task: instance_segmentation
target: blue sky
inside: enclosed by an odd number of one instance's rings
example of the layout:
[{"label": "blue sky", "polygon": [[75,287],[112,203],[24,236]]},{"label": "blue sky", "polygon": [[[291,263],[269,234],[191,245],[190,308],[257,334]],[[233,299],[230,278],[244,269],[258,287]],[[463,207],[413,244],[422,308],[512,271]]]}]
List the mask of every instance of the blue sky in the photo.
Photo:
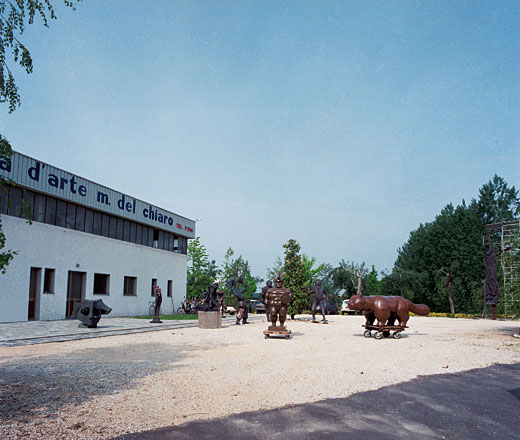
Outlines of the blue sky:
[{"label": "blue sky", "polygon": [[376,265],[377,270],[392,268],[398,249],[418,225],[431,220],[450,202],[455,204],[478,196],[478,189],[497,173],[510,184],[520,188],[520,1],[261,1],[82,1],[74,13],[55,1],[58,18],[47,30],[38,23],[28,27],[22,39],[32,52],[35,69],[29,76],[14,68],[23,105],[10,115],[5,104],[0,112],[1,130],[17,151],[193,219],[200,218],[196,230],[212,259],[220,263],[228,246],[250,261],[254,274],[264,277],[289,237],[299,241],[305,253],[334,266],[342,259]]}]

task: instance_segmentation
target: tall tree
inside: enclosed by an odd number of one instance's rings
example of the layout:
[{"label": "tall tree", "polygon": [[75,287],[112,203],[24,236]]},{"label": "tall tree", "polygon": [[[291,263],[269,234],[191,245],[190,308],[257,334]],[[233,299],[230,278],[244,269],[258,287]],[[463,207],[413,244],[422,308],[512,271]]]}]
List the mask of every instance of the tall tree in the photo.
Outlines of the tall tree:
[{"label": "tall tree", "polygon": [[381,293],[381,283],[378,278],[378,273],[374,265],[372,265],[371,270],[368,274],[365,281],[366,288],[367,292],[371,295],[380,295]]},{"label": "tall tree", "polygon": [[198,237],[188,243],[187,262],[188,260],[187,275],[187,299],[202,299],[205,291],[215,280],[214,276],[215,272],[209,261],[206,249],[200,242],[200,237]]},{"label": "tall tree", "polygon": [[518,191],[513,185],[510,189],[504,179],[495,174],[492,180],[485,184],[479,191],[479,199],[477,203],[478,214],[484,224],[489,224],[498,223],[502,221],[511,221],[520,216],[520,200],[518,196]]},{"label": "tall tree", "polygon": [[284,281],[284,287],[290,288],[293,296],[288,308],[288,314],[294,319],[295,315],[310,307],[310,299],[307,294],[305,286],[307,281],[305,277],[305,269],[300,252],[301,246],[295,239],[290,239],[287,243],[283,245],[284,249],[284,271],[283,275]]},{"label": "tall tree", "polygon": [[[44,26],[48,28],[48,19],[57,19],[50,0],[0,0],[0,103],[8,104],[8,112],[11,113],[20,105],[21,101],[17,85],[6,55],[10,50],[13,61],[29,74],[33,72],[33,62],[30,52],[21,40],[27,24],[33,24],[35,16],[39,16]],[[7,266],[17,253],[12,250],[5,250],[6,237],[2,230],[2,226],[0,221],[0,273],[5,273]],[[0,132],[0,162],[10,160],[13,154],[11,145],[5,136]],[[74,9],[76,1],[64,0],[65,5]],[[9,182],[0,175],[0,189]],[[0,191],[0,202],[2,197],[8,197],[4,191]]]},{"label": "tall tree", "polygon": [[236,299],[232,293],[230,286],[227,282],[233,279],[243,279],[245,288],[244,295],[245,300],[249,301],[253,296],[256,291],[257,283],[262,282],[262,279],[258,277],[254,277],[251,273],[250,265],[248,261],[240,255],[236,258],[234,258],[235,253],[231,247],[227,249],[224,259],[222,274],[223,281],[218,289],[224,292],[224,299],[227,304],[236,302]]}]

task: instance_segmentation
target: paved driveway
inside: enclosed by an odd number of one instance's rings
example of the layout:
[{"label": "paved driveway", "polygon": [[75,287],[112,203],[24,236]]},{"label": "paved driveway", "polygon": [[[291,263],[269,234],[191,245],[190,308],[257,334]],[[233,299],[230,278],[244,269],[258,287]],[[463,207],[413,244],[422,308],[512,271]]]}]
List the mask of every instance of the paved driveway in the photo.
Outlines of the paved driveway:
[{"label": "paved driveway", "polygon": [[[376,439],[388,440],[399,439],[520,439],[520,364],[509,364],[471,370],[460,373],[424,376],[408,382],[371,391],[355,394],[347,398],[325,400],[320,402],[291,406],[281,409],[238,414],[219,420],[209,420],[122,436],[119,440],[222,439],[236,440],[249,439],[283,440],[338,439],[365,440]],[[276,400],[276,390],[266,390]]]}]

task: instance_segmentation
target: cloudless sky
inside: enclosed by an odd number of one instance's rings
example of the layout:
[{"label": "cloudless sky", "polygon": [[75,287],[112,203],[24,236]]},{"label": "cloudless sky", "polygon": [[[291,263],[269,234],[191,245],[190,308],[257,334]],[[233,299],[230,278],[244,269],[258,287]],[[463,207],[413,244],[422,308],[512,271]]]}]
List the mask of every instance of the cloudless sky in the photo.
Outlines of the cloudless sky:
[{"label": "cloudless sky", "polygon": [[21,39],[30,48],[35,68],[31,76],[14,67],[23,105],[10,115],[5,104],[0,109],[0,128],[15,150],[101,184],[198,221],[196,233],[219,265],[228,246],[250,261],[254,274],[264,277],[290,237],[299,241],[303,252],[335,266],[341,259],[376,265],[376,270],[391,269],[399,248],[419,224],[433,220],[445,205],[478,198],[478,189],[497,173],[511,186],[520,187],[520,1],[279,1],[191,1],[84,0],[74,12],[54,0],[58,17],[46,30],[37,18]]}]

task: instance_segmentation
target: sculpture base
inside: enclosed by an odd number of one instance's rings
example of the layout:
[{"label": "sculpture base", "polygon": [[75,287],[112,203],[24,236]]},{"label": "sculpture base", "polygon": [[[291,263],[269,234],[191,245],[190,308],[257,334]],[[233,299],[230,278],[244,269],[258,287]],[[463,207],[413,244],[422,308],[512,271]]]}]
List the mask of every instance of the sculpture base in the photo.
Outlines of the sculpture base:
[{"label": "sculpture base", "polygon": [[198,311],[198,324],[199,328],[208,329],[216,329],[221,328],[222,324],[222,319],[220,311]]},{"label": "sculpture base", "polygon": [[162,323],[162,322],[158,317],[154,317],[152,321],[149,322],[151,323]]},{"label": "sculpture base", "polygon": [[267,330],[263,332],[264,336],[266,339],[272,336],[286,338],[284,339],[289,339],[291,332],[291,330],[287,330],[285,326],[276,326],[270,325]]},{"label": "sculpture base", "polygon": [[81,324],[78,324],[78,328],[97,328],[97,323],[89,325],[83,323],[79,323]]},{"label": "sculpture base", "polygon": [[314,323],[323,324],[328,324],[328,321],[326,320],[316,321],[318,320],[314,320],[310,322]]}]

